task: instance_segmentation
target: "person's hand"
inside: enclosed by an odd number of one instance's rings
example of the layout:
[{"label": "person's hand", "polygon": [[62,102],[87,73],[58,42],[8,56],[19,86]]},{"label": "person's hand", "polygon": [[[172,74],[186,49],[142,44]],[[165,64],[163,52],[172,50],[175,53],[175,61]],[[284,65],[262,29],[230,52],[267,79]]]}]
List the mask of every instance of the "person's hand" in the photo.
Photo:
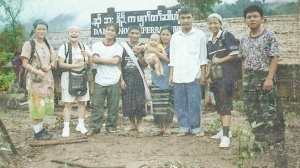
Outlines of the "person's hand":
[{"label": "person's hand", "polygon": [[206,81],[206,79],[204,75],[201,75],[200,78],[200,82],[199,80],[200,85],[205,85]]},{"label": "person's hand", "polygon": [[222,59],[220,58],[215,57],[212,59],[212,63],[216,64],[221,63],[222,63]]},{"label": "person's hand", "polygon": [[77,60],[75,64],[77,68],[78,66],[78,68],[81,67],[85,66],[87,62],[86,62],[83,60]]},{"label": "person's hand", "polygon": [[99,62],[100,56],[96,55],[94,55],[90,58],[92,58],[92,62],[96,64]]},{"label": "person's hand", "polygon": [[208,79],[207,77],[206,82],[208,89],[212,83],[212,80],[209,78]]},{"label": "person's hand", "polygon": [[264,83],[263,85],[263,89],[264,91],[268,91],[272,90],[273,86],[273,80],[269,78],[267,78]]},{"label": "person's hand", "polygon": [[90,53],[86,52],[88,51],[82,50],[81,53],[83,56],[91,56]]},{"label": "person's hand", "polygon": [[136,46],[132,48],[133,52],[136,54],[137,54],[141,53],[142,49],[142,47]]},{"label": "person's hand", "polygon": [[51,68],[51,65],[43,65],[41,69],[42,69],[42,71],[46,72],[50,70],[51,70],[52,66]]},{"label": "person's hand", "polygon": [[124,80],[122,78],[120,81],[120,86],[122,90],[125,90],[126,88],[126,84]]},{"label": "person's hand", "polygon": [[171,76],[169,76],[169,84],[170,86],[174,86],[173,77]]},{"label": "person's hand", "polygon": [[[44,70],[38,70],[36,69],[35,71],[38,77],[38,78],[43,79],[45,75],[46,74],[42,71]],[[34,73],[33,71],[32,73]]]}]

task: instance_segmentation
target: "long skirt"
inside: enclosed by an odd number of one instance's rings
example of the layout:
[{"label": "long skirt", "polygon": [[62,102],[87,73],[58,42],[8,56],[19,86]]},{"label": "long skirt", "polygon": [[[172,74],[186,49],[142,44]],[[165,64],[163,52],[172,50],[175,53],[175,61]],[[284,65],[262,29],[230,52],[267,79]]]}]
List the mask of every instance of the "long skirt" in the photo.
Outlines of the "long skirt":
[{"label": "long skirt", "polygon": [[174,97],[173,92],[172,90],[162,89],[152,84],[152,89],[151,87],[152,93],[152,100],[153,108],[154,124],[158,125],[159,126],[165,126],[172,123],[173,122],[174,110]]},{"label": "long skirt", "polygon": [[123,72],[123,78],[126,84],[126,89],[122,91],[122,106],[123,116],[126,117],[144,117],[147,115],[145,109],[145,89],[144,87],[142,78],[138,72],[136,73],[129,73]]}]

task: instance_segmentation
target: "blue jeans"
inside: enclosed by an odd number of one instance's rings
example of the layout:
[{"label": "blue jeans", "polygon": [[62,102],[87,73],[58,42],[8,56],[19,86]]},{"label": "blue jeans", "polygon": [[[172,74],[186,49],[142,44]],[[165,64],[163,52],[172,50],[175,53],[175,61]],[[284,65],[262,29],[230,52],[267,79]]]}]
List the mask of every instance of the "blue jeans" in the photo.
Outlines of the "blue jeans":
[{"label": "blue jeans", "polygon": [[174,86],[174,109],[175,109],[178,122],[179,126],[180,132],[185,133],[191,132],[193,134],[197,134],[197,133],[201,132],[201,125],[200,127],[201,119],[201,103],[202,87],[200,87],[199,80],[197,77],[194,82],[188,83],[175,83]]}]

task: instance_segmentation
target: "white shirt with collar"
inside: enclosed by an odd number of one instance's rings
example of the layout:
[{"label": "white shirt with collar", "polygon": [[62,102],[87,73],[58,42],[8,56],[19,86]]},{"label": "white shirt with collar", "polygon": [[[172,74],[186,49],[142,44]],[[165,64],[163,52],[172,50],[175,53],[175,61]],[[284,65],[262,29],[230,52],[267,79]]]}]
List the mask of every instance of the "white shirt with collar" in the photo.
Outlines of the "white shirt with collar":
[{"label": "white shirt with collar", "polygon": [[200,65],[207,65],[207,49],[206,44],[207,38],[204,32],[198,29],[192,28],[188,34],[185,34],[180,30],[173,34],[170,43],[170,61],[169,66],[173,66],[173,83],[188,83],[193,82],[196,78],[200,78],[201,70]]}]

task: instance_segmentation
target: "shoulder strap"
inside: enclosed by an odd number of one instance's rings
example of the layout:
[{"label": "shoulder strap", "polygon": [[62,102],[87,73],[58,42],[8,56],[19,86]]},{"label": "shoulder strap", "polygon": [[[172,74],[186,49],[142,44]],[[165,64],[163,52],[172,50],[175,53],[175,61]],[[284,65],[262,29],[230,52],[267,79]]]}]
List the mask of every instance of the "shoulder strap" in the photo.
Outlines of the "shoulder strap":
[{"label": "shoulder strap", "polygon": [[67,45],[68,47],[68,53],[69,59],[68,63],[71,64],[72,64],[72,46],[70,42],[69,41]]},{"label": "shoulder strap", "polygon": [[32,62],[35,50],[35,42],[32,38],[32,40],[30,40],[31,50],[29,62],[30,65]]},{"label": "shoulder strap", "polygon": [[65,64],[68,57],[69,53],[68,47],[68,43],[64,43],[65,53],[65,58],[64,62]]},{"label": "shoulder strap", "polygon": [[[85,48],[85,47],[83,43],[78,42],[79,47],[81,51],[86,49]],[[83,56],[84,60],[84,63],[86,61],[85,58],[85,56]]]},{"label": "shoulder strap", "polygon": [[132,50],[126,42],[121,42],[123,43],[120,43],[124,48],[137,67],[141,76],[142,77],[145,89],[145,94],[149,95],[145,97],[151,97],[151,94],[148,88],[145,87],[149,87],[148,86],[146,82],[144,74],[139,65],[137,59],[134,54]]}]

